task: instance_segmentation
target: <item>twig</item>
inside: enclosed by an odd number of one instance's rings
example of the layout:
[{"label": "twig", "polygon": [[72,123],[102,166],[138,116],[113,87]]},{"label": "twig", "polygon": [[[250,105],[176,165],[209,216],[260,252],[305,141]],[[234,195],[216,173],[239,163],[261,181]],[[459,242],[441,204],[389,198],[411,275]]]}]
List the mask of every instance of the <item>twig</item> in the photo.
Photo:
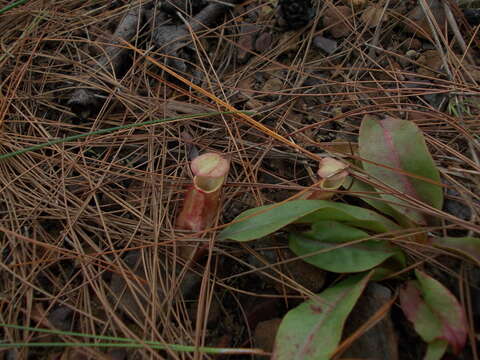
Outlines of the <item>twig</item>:
[{"label": "twig", "polygon": [[425,16],[428,22],[435,42],[435,46],[441,57],[443,65],[450,79],[452,80],[453,76],[451,71],[445,54],[442,47],[440,40],[438,36],[437,29],[438,25],[430,10],[428,5],[425,0],[419,0],[420,4],[425,14]]},{"label": "twig", "polygon": [[167,59],[166,63],[177,71],[182,73],[186,72],[187,66],[185,60],[186,54],[179,51],[188,45],[187,39],[189,34],[189,29],[193,32],[197,32],[211,25],[232,6],[237,2],[234,0],[225,0],[220,3],[211,3],[205,7],[189,21],[184,18],[180,12],[177,12],[177,16],[183,20],[184,25],[168,25],[157,28],[154,35],[155,44],[163,51]]},{"label": "twig", "polygon": [[370,45],[372,46],[369,51],[369,57],[373,59],[374,55],[375,47],[378,43],[379,42],[380,34],[382,31],[382,25],[383,21],[382,20],[388,7],[390,3],[390,0],[387,0],[382,10],[382,12],[380,18],[378,22],[378,25],[375,30],[374,36]]},{"label": "twig", "polygon": [[475,65],[475,63],[471,55],[468,51],[468,49],[463,37],[460,32],[457,22],[454,17],[450,7],[446,2],[443,2],[443,5],[445,12],[447,20],[452,29],[453,33],[464,53],[470,63],[470,64]]},{"label": "twig", "polygon": [[[111,73],[108,69],[110,68],[114,77],[119,73],[124,63],[126,55],[128,51],[125,47],[120,45],[124,41],[130,41],[133,37],[137,35],[139,25],[142,23],[144,12],[143,5],[129,10],[120,23],[113,35],[113,42],[104,49],[104,54],[97,63],[95,72],[103,71],[107,73]],[[86,119],[100,105],[98,89],[94,88],[79,88],[73,92],[68,104],[73,112],[82,119]],[[94,83],[98,83],[95,77],[91,77],[87,82]]]}]

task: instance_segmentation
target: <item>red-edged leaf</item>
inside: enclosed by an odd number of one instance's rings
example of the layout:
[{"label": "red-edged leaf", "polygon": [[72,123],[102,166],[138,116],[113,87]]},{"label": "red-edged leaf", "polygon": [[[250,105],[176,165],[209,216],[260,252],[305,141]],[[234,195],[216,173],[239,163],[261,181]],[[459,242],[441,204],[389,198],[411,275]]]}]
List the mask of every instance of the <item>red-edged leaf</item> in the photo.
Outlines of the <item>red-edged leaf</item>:
[{"label": "red-edged leaf", "polygon": [[355,275],[329,288],[313,299],[307,301],[289,311],[282,321],[276,336],[274,352],[271,360],[328,360],[335,351],[341,338],[344,323],[365,287],[371,275]]},{"label": "red-edged leaf", "polygon": [[416,331],[426,342],[431,342],[437,338],[440,338],[441,334],[441,324],[429,308],[423,299],[419,284],[417,281],[409,281],[406,285],[400,292],[400,301],[402,309],[409,321],[413,323]]},{"label": "red-edged leaf", "polygon": [[413,324],[416,331],[426,342],[430,343],[436,340],[446,340],[452,347],[454,352],[457,353],[464,347],[467,336],[467,327],[465,314],[463,309],[454,296],[441,283],[422,272],[416,270],[416,276],[419,281],[411,281],[400,291],[400,300],[401,306],[406,316]]},{"label": "red-edged leaf", "polygon": [[429,343],[427,348],[427,352],[423,360],[441,360],[448,346],[447,342],[443,340],[436,340],[430,343]]},{"label": "red-edged leaf", "polygon": [[[442,208],[443,200],[443,191],[440,185],[440,179],[438,170],[426,146],[421,130],[412,122],[390,118],[383,120],[378,120],[366,115],[361,124],[359,139],[359,153],[363,160],[362,165],[366,172],[385,184],[403,194],[426,203],[438,209]],[[415,209],[403,206],[407,202],[392,194],[381,194],[382,198],[398,204],[393,206],[415,223],[424,224],[426,220],[422,213]],[[424,178],[431,181],[423,180],[417,177]]]}]

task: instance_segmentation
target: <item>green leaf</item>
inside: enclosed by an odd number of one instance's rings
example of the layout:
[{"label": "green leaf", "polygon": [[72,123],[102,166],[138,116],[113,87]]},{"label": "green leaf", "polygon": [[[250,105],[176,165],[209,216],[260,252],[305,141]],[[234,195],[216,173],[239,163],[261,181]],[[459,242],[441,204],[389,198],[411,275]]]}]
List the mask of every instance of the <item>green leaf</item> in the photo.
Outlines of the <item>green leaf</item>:
[{"label": "green leaf", "polygon": [[[247,210],[235,218],[234,223],[220,232],[219,236],[220,240],[226,239],[230,239],[238,241],[248,241],[260,238],[272,233],[301,218],[310,213],[314,212],[323,206],[323,202],[316,200],[296,200],[278,205],[271,205],[263,206]],[[245,218],[245,220],[237,222],[237,221]]]},{"label": "green leaf", "polygon": [[322,269],[333,272],[342,273],[359,272],[371,269],[396,254],[397,250],[391,246],[384,240],[367,240],[350,244],[349,242],[370,237],[368,233],[350,226],[334,221],[323,221],[313,224],[312,230],[302,233],[291,233],[289,237],[289,245],[291,250],[298,256],[303,256],[314,253],[316,254],[302,259],[310,264]]},{"label": "green leaf", "polygon": [[447,348],[448,344],[446,341],[442,340],[436,340],[428,344],[427,351],[426,356],[425,354],[424,360],[441,360]]},{"label": "green leaf", "polygon": [[454,296],[441,283],[422,272],[416,270],[415,273],[418,281],[409,281],[406,286],[400,292],[400,304],[407,318],[412,322],[417,333],[428,343],[438,340],[446,340],[452,347],[454,352],[458,354],[465,344],[467,336],[467,330],[466,317],[463,309]]},{"label": "green leaf", "polygon": [[401,228],[397,224],[374,211],[360,207],[346,204],[327,201],[323,201],[324,205],[316,211],[309,214],[297,221],[299,223],[313,223],[325,220],[332,220],[337,221],[359,228],[379,233],[397,230]]},{"label": "green leaf", "polygon": [[371,281],[381,281],[390,276],[397,273],[406,267],[406,259],[405,254],[401,251],[397,251],[395,254],[380,265],[375,267],[372,271]]},{"label": "green leaf", "polygon": [[[421,131],[413,122],[389,118],[384,120],[377,120],[366,115],[361,124],[359,139],[359,153],[363,160],[362,165],[367,173],[402,194],[408,195],[438,209],[442,209],[443,199],[443,191],[440,185],[440,175],[430,154]],[[381,194],[382,198],[401,205],[391,205],[414,222],[420,224],[425,224],[426,220],[421,212],[408,206],[406,201],[390,194]],[[417,177],[421,177],[428,180],[423,180]],[[390,168],[380,166],[384,165]]]},{"label": "green leaf", "polygon": [[[410,227],[410,221],[403,214],[398,211],[383,199],[373,186],[362,181],[356,178],[352,178],[349,185],[345,186],[353,195],[361,199],[374,208],[383,214],[387,215],[395,219],[398,223],[404,227]],[[363,192],[366,195],[362,195]]]},{"label": "green leaf", "polygon": [[369,279],[369,275],[355,275],[329,288],[313,299],[307,301],[289,311],[281,323],[276,338],[272,360],[328,360],[334,352],[341,338],[344,323],[365,287]]},{"label": "green leaf", "polygon": [[456,251],[469,258],[476,262],[479,267],[480,265],[480,238],[470,237],[444,237],[442,238],[434,238],[432,242],[433,245],[439,247],[448,249]]},{"label": "green leaf", "polygon": [[247,210],[241,214],[235,219],[233,224],[221,231],[219,235],[220,239],[230,239],[238,241],[248,241],[260,238],[276,231],[294,222],[307,223],[311,223],[323,220],[334,220],[342,222],[365,229],[377,232],[385,232],[399,229],[399,225],[373,211],[354,206],[322,200],[296,200],[278,205],[269,205]]}]

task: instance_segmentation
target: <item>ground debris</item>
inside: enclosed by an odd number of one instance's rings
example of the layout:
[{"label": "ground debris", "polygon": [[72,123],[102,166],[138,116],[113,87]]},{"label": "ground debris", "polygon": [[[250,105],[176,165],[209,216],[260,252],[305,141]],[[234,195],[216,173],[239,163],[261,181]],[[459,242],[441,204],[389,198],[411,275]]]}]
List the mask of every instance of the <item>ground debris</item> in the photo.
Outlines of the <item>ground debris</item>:
[{"label": "ground debris", "polygon": [[174,16],[177,16],[178,12],[184,15],[186,14],[192,16],[194,15],[208,3],[204,0],[191,1],[187,0],[166,0],[161,3],[161,9]]},{"label": "ground debris", "polygon": [[[163,270],[161,277],[154,283],[148,281],[147,268],[144,258],[140,251],[131,251],[124,257],[123,261],[127,267],[124,274],[117,272],[113,273],[109,285],[112,297],[120,309],[130,317],[136,321],[143,322],[148,315],[149,307],[153,305],[150,299],[155,299],[155,303],[161,307],[165,305],[165,299],[170,295],[165,288],[164,283],[169,281],[170,272],[174,274],[179,270],[173,263],[162,264]],[[180,298],[190,295],[200,280],[197,275],[189,271],[184,276],[179,287],[179,294]],[[172,269],[167,267],[172,265]]]},{"label": "ground debris", "polygon": [[[393,323],[390,317],[390,311],[387,311],[382,320],[362,335],[343,353],[342,357],[364,359],[369,358],[387,360],[399,360],[397,336],[395,332]],[[388,288],[376,283],[373,283],[368,285],[363,295],[355,306],[346,323],[345,336],[349,336],[378,311],[382,306],[390,301],[392,294]]]},{"label": "ground debris", "polygon": [[323,19],[323,24],[325,28],[329,31],[333,38],[340,38],[345,37],[351,33],[351,27],[349,24],[350,20],[349,19],[352,15],[352,11],[350,7],[346,6],[338,6],[337,8],[333,7],[326,10]]},{"label": "ground debris", "polygon": [[[104,54],[98,61],[93,72],[96,76],[82,82],[90,87],[82,86],[75,90],[68,101],[68,104],[75,115],[84,120],[94,113],[102,103],[105,96],[101,88],[108,88],[117,86],[111,79],[116,79],[126,70],[128,50],[123,43],[138,37],[146,22],[152,27],[153,41],[165,59],[166,64],[176,71],[184,75],[189,73],[193,75],[193,81],[198,84],[202,82],[202,75],[189,65],[196,60],[196,51],[191,35],[206,29],[218,22],[221,17],[239,1],[237,0],[226,0],[219,2],[212,2],[202,8],[203,1],[192,5],[190,1],[166,1],[157,9],[148,9],[144,6],[139,6],[129,10],[117,27],[110,44],[103,49]],[[176,20],[174,24],[167,18],[167,14],[174,15]],[[99,81],[99,73],[103,75]]]},{"label": "ground debris", "polygon": [[[290,199],[316,182],[317,158],[328,154],[358,165],[358,133],[363,115],[395,117],[418,125],[441,172],[446,196],[442,210],[435,213],[442,222],[428,229],[428,236],[477,236],[479,206],[477,196],[479,113],[478,28],[468,25],[461,12],[474,25],[467,9],[459,8],[456,1],[425,0],[440,27],[425,26],[426,38],[420,35],[423,14],[410,18],[421,2],[414,0],[311,1],[316,13],[294,14],[300,22],[281,25],[280,8],[295,1],[264,0],[232,1],[216,0],[31,1],[0,15],[3,27],[0,102],[2,129],[2,154],[15,154],[2,162],[0,214],[2,259],[1,285],[3,322],[176,344],[271,349],[276,331],[259,323],[280,321],[289,310],[348,275],[322,271],[290,252],[287,231],[307,230],[304,224],[294,224],[264,239],[241,244],[217,239],[219,232],[245,210]],[[175,220],[186,185],[191,182],[188,164],[197,153],[211,151],[229,155],[233,167],[222,192],[223,204],[214,226],[196,234],[175,229]],[[426,244],[416,247],[400,233],[380,239],[395,242],[407,251],[407,265],[437,267],[463,301],[475,328],[480,318],[478,272],[473,260],[459,260],[463,253],[455,253],[458,263],[446,266],[447,249],[436,249],[446,256],[440,256]],[[356,358],[397,359],[388,315],[350,347]],[[392,318],[401,360],[418,360],[425,348],[394,304]],[[168,357],[193,360],[197,354],[153,349],[148,345],[118,353],[104,349],[85,351],[90,358],[135,359]],[[2,359],[67,359],[80,352],[56,348],[4,350]],[[2,328],[7,342],[53,342],[60,337]],[[352,334],[370,318],[378,303],[366,289],[367,304],[360,305],[346,322],[355,324]],[[357,197],[359,189],[345,187],[332,200],[373,210]],[[208,255],[187,263],[179,257],[181,249],[197,245]],[[212,94],[249,116],[211,113],[226,109]],[[202,88],[192,88],[160,70],[165,66]],[[454,34],[452,22],[440,17],[449,3],[461,36]],[[382,290],[391,289],[387,302],[399,285],[398,278],[382,279]],[[70,108],[80,118],[96,121],[72,123]],[[93,131],[108,128],[121,130],[101,134]],[[124,50],[126,40],[139,51]],[[364,179],[364,171],[358,167],[353,174]],[[461,266],[473,266],[467,278]],[[465,52],[459,41],[462,36],[469,50]],[[268,345],[257,337],[268,334]],[[462,359],[473,360],[467,349]],[[415,31],[405,28],[415,21]]]},{"label": "ground debris", "polygon": [[318,48],[324,51],[328,54],[330,54],[334,53],[338,46],[337,41],[324,37],[320,35],[317,35],[313,40],[313,44]]},{"label": "ground debris", "polygon": [[276,335],[281,322],[281,318],[274,318],[274,319],[263,321],[258,324],[255,329],[254,335],[255,341],[256,346],[264,350],[269,352],[273,351],[275,340]]},{"label": "ground debris", "polygon": [[[420,4],[419,4],[407,14],[407,19],[405,22],[405,30],[419,37],[426,39],[432,39],[432,27],[429,22],[428,18],[424,10]],[[446,29],[446,21],[445,12],[441,2],[438,0],[429,0],[428,3],[429,9],[436,23],[440,28],[442,33],[444,33]]]},{"label": "ground debris", "polygon": [[154,30],[154,42],[166,59],[166,63],[175,70],[183,74],[193,73],[194,77],[194,82],[198,84],[202,81],[200,74],[189,66],[189,62],[194,62],[196,54],[195,47],[192,40],[191,35],[206,29],[219,20],[221,16],[227,12],[231,7],[228,5],[233,5],[238,1],[234,0],[229,0],[221,2],[212,2],[199,11],[195,16],[188,20],[184,18],[182,23],[173,25],[164,25],[159,27]]},{"label": "ground debris", "polygon": [[315,13],[311,0],[279,0],[279,5],[278,20],[280,25],[288,28],[295,29],[305,26],[311,21]]},{"label": "ground debris", "polygon": [[[123,43],[125,41],[130,41],[137,35],[137,31],[142,25],[144,17],[144,7],[140,6],[128,11],[117,27],[112,37],[111,43],[104,48],[104,55],[99,59],[94,67],[93,72],[100,73],[111,74],[108,76],[102,76],[102,79],[106,80],[110,77],[116,78],[121,74],[124,69],[126,58],[128,52]],[[83,84],[89,84],[91,87],[81,87],[75,90],[68,101],[68,104],[73,112],[80,118],[84,120],[90,116],[97,108],[101,102],[102,95],[99,91],[98,80],[98,76],[94,76],[83,82]]]}]

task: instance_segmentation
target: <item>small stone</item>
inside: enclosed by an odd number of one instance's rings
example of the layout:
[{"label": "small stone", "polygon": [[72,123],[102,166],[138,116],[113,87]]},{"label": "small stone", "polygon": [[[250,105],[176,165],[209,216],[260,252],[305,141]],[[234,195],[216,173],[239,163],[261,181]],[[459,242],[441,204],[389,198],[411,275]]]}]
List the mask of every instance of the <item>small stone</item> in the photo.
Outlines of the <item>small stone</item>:
[{"label": "small stone", "polygon": [[256,40],[255,43],[255,50],[260,53],[262,53],[272,48],[272,37],[271,33],[266,32],[262,32]]},{"label": "small stone", "polygon": [[[348,358],[394,360],[399,360],[398,347],[398,341],[390,315],[389,311],[375,326],[364,333],[342,354],[342,358]],[[345,337],[351,335],[381,308],[386,303],[391,299],[392,295],[391,290],[377,283],[371,283],[367,287],[364,293],[355,306],[351,314],[346,322],[345,333]]]},{"label": "small stone", "polygon": [[[221,305],[217,299],[213,297],[208,309],[207,326],[210,327],[214,327],[221,320],[222,310]],[[189,310],[190,316],[190,320],[195,323],[197,321],[198,307],[198,301],[192,304]]]},{"label": "small stone", "polygon": [[469,221],[472,219],[472,215],[471,208],[466,204],[462,198],[461,194],[455,189],[453,183],[445,182],[449,186],[446,190],[446,196],[444,200],[443,209],[446,212],[452,215],[465,221]]},{"label": "small stone", "polygon": [[[297,284],[314,293],[318,292],[324,287],[326,272],[308,263],[301,259],[286,262],[281,268],[282,272]],[[290,287],[286,287],[280,282],[276,282],[275,287],[279,293],[293,293],[295,288],[294,284]],[[282,259],[291,259],[297,257],[290,249],[283,249],[281,252]]]},{"label": "small stone", "polygon": [[70,330],[71,327],[73,310],[63,305],[59,305],[61,306],[56,307],[53,311],[49,313],[47,318],[52,325],[56,328],[65,331]]},{"label": "small stone", "polygon": [[334,53],[338,46],[337,41],[318,35],[314,37],[313,41],[313,45],[318,48],[324,51],[328,54],[330,55],[330,54]]},{"label": "small stone", "polygon": [[254,337],[256,346],[268,352],[272,352],[274,347],[275,342],[275,338],[279,327],[282,320],[278,318],[273,319],[269,320],[258,323],[255,329],[254,333]]}]

